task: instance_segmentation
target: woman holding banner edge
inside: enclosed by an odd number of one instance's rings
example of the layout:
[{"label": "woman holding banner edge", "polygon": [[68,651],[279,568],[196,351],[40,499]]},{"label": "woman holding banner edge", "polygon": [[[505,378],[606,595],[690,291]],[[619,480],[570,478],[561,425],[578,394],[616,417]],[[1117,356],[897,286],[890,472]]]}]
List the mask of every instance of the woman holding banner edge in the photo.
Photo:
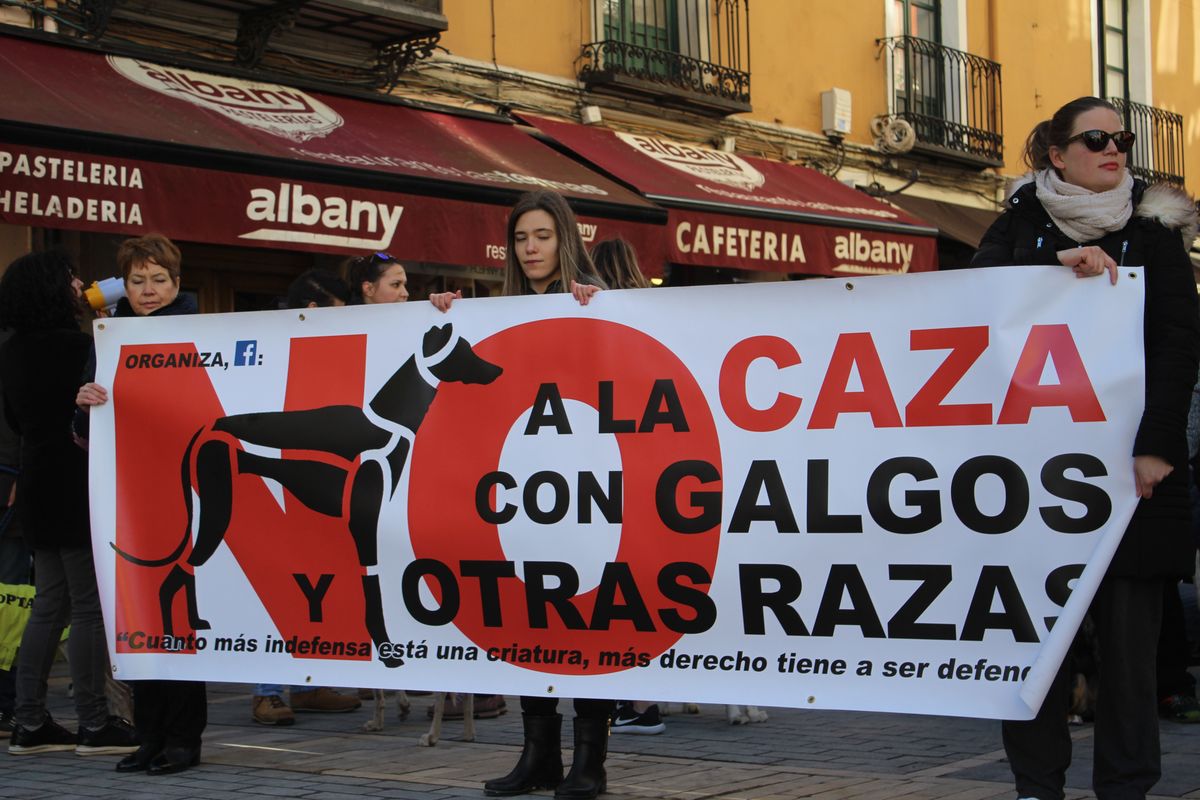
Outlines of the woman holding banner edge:
[{"label": "woman holding banner edge", "polygon": [[[485,796],[516,796],[544,788],[554,788],[556,798],[595,798],[607,789],[605,767],[609,718],[616,704],[612,700],[575,698],[574,761],[564,779],[561,746],[561,715],[557,713],[558,698],[521,696],[524,737],[523,749],[516,765],[506,776],[484,782]],[[570,292],[581,305],[587,305],[591,298],[605,287],[597,275],[580,234],[574,213],[561,195],[546,189],[522,194],[511,211],[507,222],[505,275],[502,294],[506,296],[535,295]],[[432,293],[430,302],[442,312],[449,311],[454,300],[461,298],[461,292]]]},{"label": "woman holding banner edge", "polygon": [[[1195,285],[1187,250],[1197,228],[1196,208],[1185,194],[1164,184],[1149,187],[1129,174],[1126,157],[1135,139],[1112,104],[1095,97],[1081,97],[1065,105],[1029,134],[1024,159],[1033,172],[1017,182],[1003,213],[986,233],[971,267],[1058,264],[1072,268],[1079,278],[1107,274],[1115,285],[1122,266],[1144,266],[1146,403],[1132,451],[1138,506],[1091,606],[1100,648],[1102,679],[1097,693],[1093,787],[1099,800],[1143,798],[1161,775],[1154,654],[1161,620],[1163,583],[1191,573],[1190,512],[1187,483],[1186,418],[1200,351],[1200,332]],[[1020,799],[1061,800],[1072,752],[1068,727],[1069,677],[1063,664],[1034,720],[1003,722],[1002,735]]]},{"label": "woman holding banner edge", "polygon": [[[140,680],[131,682],[134,698],[134,724],[140,743],[138,749],[117,763],[116,770],[123,773],[144,771],[151,775],[173,774],[197,765],[200,760],[202,735],[207,723],[207,685],[201,681],[165,680]],[[117,254],[117,262],[124,281],[126,296],[118,302],[115,317],[158,317],[193,314],[199,312],[195,297],[180,292],[181,254],[176,245],[164,236],[150,234],[121,242]],[[107,388],[93,382],[96,367],[94,350],[75,400],[81,412],[76,414],[75,429],[79,439],[87,440],[89,408],[108,402]]]}]

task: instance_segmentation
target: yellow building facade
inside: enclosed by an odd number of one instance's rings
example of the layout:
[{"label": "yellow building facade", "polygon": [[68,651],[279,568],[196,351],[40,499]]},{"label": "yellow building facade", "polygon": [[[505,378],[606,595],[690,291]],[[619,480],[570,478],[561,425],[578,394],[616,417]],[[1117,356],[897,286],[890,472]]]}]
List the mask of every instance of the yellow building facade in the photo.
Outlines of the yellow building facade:
[{"label": "yellow building facade", "polygon": [[[1008,180],[1025,172],[1021,151],[1028,131],[1062,104],[1081,95],[1102,95],[1124,101],[1140,143],[1133,162],[1155,180],[1168,180],[1200,194],[1200,11],[1195,0],[796,0],[754,0],[744,3],[704,0],[507,0],[487,4],[469,0],[445,0],[443,7],[450,24],[440,41],[445,50],[420,67],[420,91],[439,90],[451,103],[468,86],[471,104],[543,112],[578,122],[581,107],[597,106],[601,125],[618,130],[650,131],[707,145],[733,137],[736,152],[813,166],[846,182],[884,195],[905,186],[901,195],[995,212]],[[682,18],[688,5],[709,24],[731,6],[741,6],[749,30],[740,67],[750,74],[750,110],[726,115],[698,112],[636,94],[598,93],[579,79],[587,45],[613,33],[602,29],[606,12]],[[872,121],[905,114],[906,106],[971,127],[980,123],[966,118],[979,111],[1002,141],[998,157],[984,158],[922,147],[922,130],[917,131],[917,146],[904,152],[881,152]],[[849,131],[840,145],[823,134],[822,92],[843,89],[850,102]],[[911,76],[921,70],[943,97],[910,104],[899,87],[907,65]],[[995,96],[972,95],[984,73],[959,67],[965,57],[995,65]],[[930,36],[934,50],[903,50],[910,41]],[[943,130],[933,129],[936,146],[946,144]]]}]

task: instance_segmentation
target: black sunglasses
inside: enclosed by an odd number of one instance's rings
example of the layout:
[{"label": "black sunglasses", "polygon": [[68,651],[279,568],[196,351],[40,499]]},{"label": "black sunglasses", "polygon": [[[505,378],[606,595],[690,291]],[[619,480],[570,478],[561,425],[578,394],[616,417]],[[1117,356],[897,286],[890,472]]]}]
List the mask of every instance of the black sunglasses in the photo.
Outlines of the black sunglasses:
[{"label": "black sunglasses", "polygon": [[385,252],[376,252],[368,256],[361,256],[356,258],[356,261],[363,263],[369,262],[373,264],[388,263],[396,261],[394,257]]},{"label": "black sunglasses", "polygon": [[1137,136],[1133,131],[1124,130],[1111,133],[1102,130],[1094,129],[1081,132],[1065,140],[1067,145],[1077,140],[1082,141],[1090,151],[1098,153],[1105,150],[1111,139],[1119,153],[1127,153],[1132,147]]}]

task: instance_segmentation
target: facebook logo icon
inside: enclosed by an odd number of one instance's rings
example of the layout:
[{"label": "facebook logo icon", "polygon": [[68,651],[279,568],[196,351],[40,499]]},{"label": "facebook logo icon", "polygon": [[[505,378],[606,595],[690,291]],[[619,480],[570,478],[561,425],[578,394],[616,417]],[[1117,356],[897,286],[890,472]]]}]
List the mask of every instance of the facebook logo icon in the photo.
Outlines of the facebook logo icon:
[{"label": "facebook logo icon", "polygon": [[240,340],[235,343],[233,366],[252,366],[256,364],[261,364],[261,357],[257,351],[257,340]]}]

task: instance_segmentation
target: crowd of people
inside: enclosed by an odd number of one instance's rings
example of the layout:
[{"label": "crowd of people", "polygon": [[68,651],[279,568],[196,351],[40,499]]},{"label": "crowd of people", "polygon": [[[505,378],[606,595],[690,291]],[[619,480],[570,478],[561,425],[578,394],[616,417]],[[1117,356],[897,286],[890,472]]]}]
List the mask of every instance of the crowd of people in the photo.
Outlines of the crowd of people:
[{"label": "crowd of people", "polygon": [[[1143,798],[1159,778],[1158,711],[1177,721],[1200,722],[1200,712],[1179,646],[1185,640],[1177,584],[1194,572],[1197,493],[1190,469],[1200,447],[1200,403],[1194,402],[1200,356],[1200,316],[1187,245],[1196,232],[1196,206],[1182,191],[1135,181],[1126,164],[1135,136],[1108,102],[1087,96],[1067,104],[1029,134],[1024,155],[1031,172],[1014,185],[1003,213],[986,234],[971,267],[1060,264],[1084,278],[1106,275],[1115,283],[1124,264],[1145,266],[1145,410],[1130,450],[1139,506],[1091,607],[1086,646],[1096,661],[1094,786],[1100,798]],[[120,754],[117,771],[168,775],[198,764],[206,718],[205,684],[181,681],[134,681],[132,724],[110,712],[105,689],[109,667],[90,539],[87,488],[88,410],[109,400],[106,388],[94,382],[95,351],[80,327],[82,286],[68,257],[46,251],[16,259],[0,279],[0,378],[5,418],[20,442],[0,428],[0,497],[17,510],[0,518],[0,582],[25,583],[32,572],[36,598],[12,671],[0,671],[0,729],[11,733],[9,752],[16,755],[71,749],[81,755]],[[621,240],[600,243],[588,253],[569,203],[556,192],[541,190],[522,195],[508,216],[503,296],[569,293],[584,306],[605,289],[647,287],[631,247]],[[511,772],[483,783],[488,796],[511,796],[552,788],[557,798],[593,798],[605,791],[608,732],[659,733],[664,727],[652,701],[575,698],[572,764],[566,769],[562,757],[562,718],[556,698],[522,696],[523,748]],[[1061,800],[1072,749],[1068,727],[1076,663],[1066,660],[1035,720],[1003,722],[1002,736],[1020,799]],[[195,299],[180,290],[181,251],[163,236],[149,235],[123,242],[117,258],[127,293],[114,312],[121,318],[197,313]],[[294,280],[286,300],[290,308],[405,302],[409,296],[405,266],[384,252],[348,260],[342,275],[313,269]],[[259,685],[253,689],[252,718],[265,725],[292,725],[295,712],[346,712],[361,707],[361,691],[305,686]],[[46,710],[47,677],[67,624],[67,652],[78,724],[76,733],[57,724]],[[496,716],[505,711],[503,696],[478,695],[475,715]],[[432,306],[447,313],[462,292],[434,292]]]}]

